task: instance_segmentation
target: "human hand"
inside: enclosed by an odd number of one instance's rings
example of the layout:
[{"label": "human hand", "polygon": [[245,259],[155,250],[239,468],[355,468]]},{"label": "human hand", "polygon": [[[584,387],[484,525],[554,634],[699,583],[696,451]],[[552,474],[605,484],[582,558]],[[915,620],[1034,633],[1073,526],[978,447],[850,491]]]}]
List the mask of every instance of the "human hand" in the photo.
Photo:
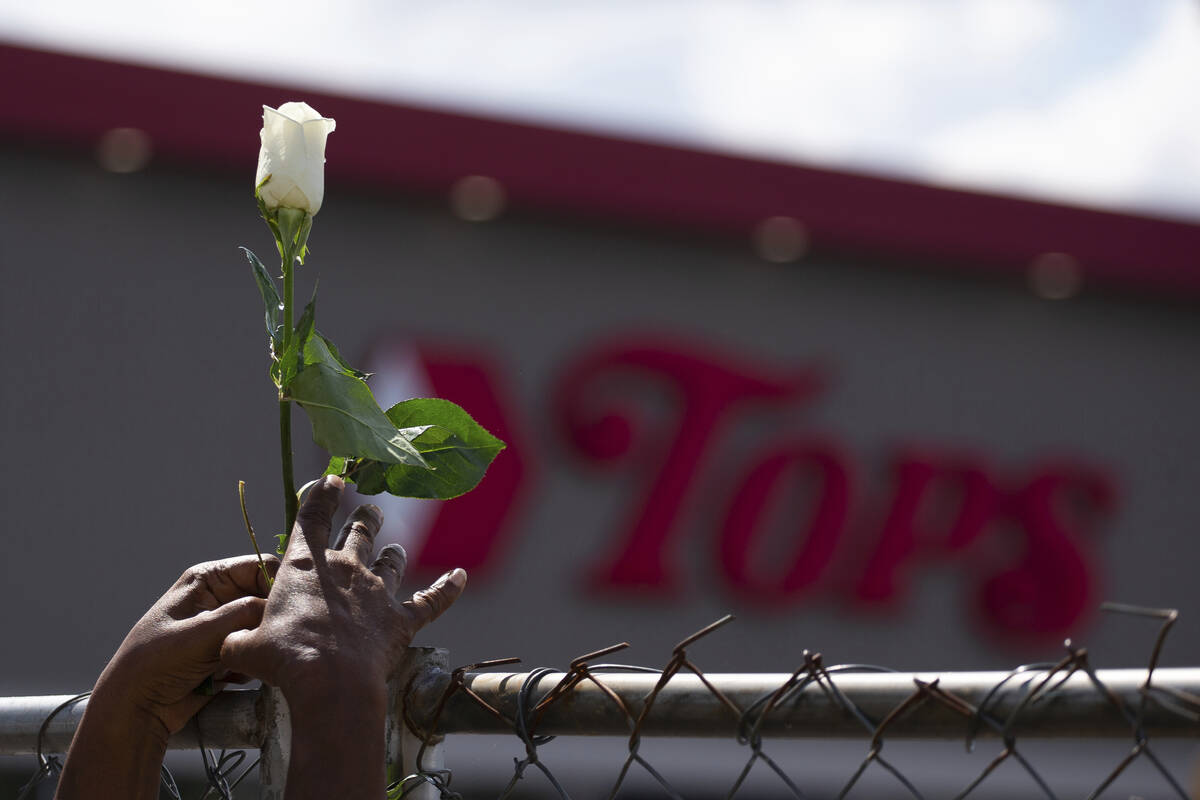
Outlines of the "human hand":
[{"label": "human hand", "polygon": [[[114,701],[127,704],[160,725],[163,738],[180,730],[212,697],[195,693],[197,685],[221,670],[219,649],[230,632],[257,625],[262,617],[268,587],[256,556],[246,556],[199,564],[188,569],[132,628],[98,680],[88,705]],[[274,557],[265,563],[270,574],[279,566]]]},{"label": "human hand", "polygon": [[467,574],[457,569],[400,603],[396,594],[407,564],[404,550],[390,544],[367,566],[383,516],[374,505],[362,505],[351,514],[336,542],[330,543],[331,520],[342,496],[343,480],[329,475],[311,489],[301,507],[259,627],[228,635],[221,651],[221,662],[229,669],[255,677],[282,690],[290,712],[292,736],[285,797],[290,800],[336,797],[373,798],[385,795],[384,747],[386,683],[416,632],[447,609],[462,592]]},{"label": "human hand", "polygon": [[[158,797],[159,772],[170,734],[175,733],[212,698],[195,692],[196,687],[220,669],[220,646],[231,631],[256,625],[262,616],[267,590],[266,580],[254,555],[205,563],[189,568],[132,628],[97,681],[73,739],[55,797],[61,800],[94,797],[99,790],[104,796],[146,800]],[[279,566],[274,558],[266,565],[269,573]]]},{"label": "human hand", "polygon": [[221,651],[221,662],[228,668],[280,688],[295,711],[297,705],[336,694],[344,700],[355,689],[381,693],[416,632],[445,611],[463,591],[467,574],[460,569],[449,572],[428,588],[400,602],[396,594],[405,572],[406,556],[400,545],[389,545],[368,565],[383,516],[373,504],[360,506],[350,516],[336,542],[330,543],[331,523],[345,484],[338,476],[328,476],[309,490],[299,513],[259,627],[234,632],[227,637]]}]

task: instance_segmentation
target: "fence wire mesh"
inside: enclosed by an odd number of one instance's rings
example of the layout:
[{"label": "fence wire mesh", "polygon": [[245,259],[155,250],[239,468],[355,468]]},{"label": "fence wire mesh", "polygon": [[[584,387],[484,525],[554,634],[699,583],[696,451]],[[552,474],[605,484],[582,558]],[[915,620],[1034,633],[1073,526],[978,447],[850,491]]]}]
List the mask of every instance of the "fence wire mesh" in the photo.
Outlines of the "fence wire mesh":
[{"label": "fence wire mesh", "polygon": [[[198,799],[219,798],[223,800],[234,800],[234,791],[253,771],[260,761],[258,756],[252,758],[247,750],[211,750],[205,747],[198,727],[196,732],[201,736],[199,750],[206,788]],[[18,792],[16,800],[31,800],[40,796],[39,789],[50,782],[56,781],[63,768],[63,760],[60,754],[48,752],[45,743],[47,731],[50,725],[59,714],[91,696],[89,691],[75,695],[52,710],[43,721],[38,732],[35,755],[37,767],[34,773]],[[171,770],[165,764],[160,767],[160,796],[164,793],[173,800],[183,800],[183,795]],[[248,758],[250,763],[242,767]]]},{"label": "fence wire mesh", "polygon": [[[423,742],[416,759],[417,770],[389,787],[389,799],[410,796],[420,786],[430,786],[445,800],[462,800],[463,795],[452,788],[451,770],[422,770],[425,750],[438,739],[445,712],[453,699],[463,697],[510,730],[520,744],[513,771],[497,795],[498,800],[514,797],[531,767],[541,775],[554,796],[568,800],[569,768],[556,773],[542,753],[556,737],[538,732],[550,708],[569,702],[573,690],[586,681],[597,687],[624,718],[628,726],[627,755],[615,770],[607,800],[618,798],[635,768],[650,776],[662,797],[683,800],[684,794],[642,752],[645,724],[672,678],[683,673],[693,674],[724,710],[735,727],[735,744],[744,750],[745,760],[723,797],[747,796],[747,779],[756,768],[773,775],[785,797],[802,798],[825,796],[806,789],[804,777],[772,756],[763,723],[798,693],[813,685],[845,715],[857,722],[866,741],[866,753],[835,796],[848,797],[869,769],[883,770],[893,779],[898,795],[919,798],[944,796],[922,792],[920,777],[909,775],[884,754],[889,732],[904,718],[926,704],[937,704],[962,718],[963,741],[969,753],[984,732],[999,738],[1003,749],[954,796],[971,798],[1006,761],[1017,764],[1041,797],[1060,797],[1018,741],[1017,731],[1034,710],[1049,703],[1073,676],[1084,674],[1093,692],[1127,723],[1130,747],[1125,756],[1101,777],[1087,798],[1101,797],[1130,766],[1141,759],[1152,765],[1158,784],[1142,791],[1158,797],[1165,792],[1186,800],[1190,794],[1155,752],[1144,721],[1153,705],[1196,725],[1196,735],[1200,737],[1200,696],[1153,682],[1165,641],[1178,616],[1177,611],[1107,603],[1102,610],[1160,620],[1160,628],[1152,646],[1136,703],[1125,701],[1101,679],[1084,648],[1065,642],[1065,655],[1056,662],[1020,665],[1007,673],[976,703],[942,687],[939,680],[914,680],[911,692],[883,715],[871,715],[839,688],[839,679],[849,674],[895,672],[885,667],[858,664],[826,665],[819,653],[804,652],[802,662],[782,684],[741,707],[712,681],[688,650],[733,620],[728,615],[680,641],[662,669],[596,662],[629,646],[624,642],[575,658],[561,678],[547,691],[538,688],[543,679],[558,671],[540,668],[526,674],[516,698],[515,714],[506,714],[470,687],[468,674],[518,662],[515,658],[469,664],[454,670],[429,719],[418,720],[409,715],[406,721]],[[607,675],[632,672],[653,672],[659,677],[636,711],[605,681]],[[419,699],[411,697],[405,708],[420,707]],[[1025,733],[1036,738],[1036,727]]]},{"label": "fence wire mesh", "polygon": [[[501,800],[537,793],[569,799],[579,764],[555,756],[552,744],[565,716],[579,718],[569,727],[577,733],[612,733],[611,726],[589,730],[600,715],[584,712],[581,695],[598,692],[609,718],[615,713],[625,733],[623,750],[602,792],[591,785],[575,796],[618,798],[656,796],[682,800],[686,790],[646,753],[646,738],[665,734],[655,715],[681,699],[670,695],[682,680],[699,684],[690,698],[717,709],[705,722],[710,736],[729,730],[739,766],[725,788],[706,787],[704,797],[759,797],[763,777],[777,788],[778,796],[797,798],[872,796],[864,776],[880,772],[891,785],[890,796],[978,798],[1003,764],[1015,765],[1027,782],[1022,796],[1064,797],[1037,757],[1036,746],[1049,716],[1080,706],[1082,684],[1087,702],[1112,712],[1129,746],[1112,767],[1106,765],[1085,797],[1101,797],[1135,764],[1146,764],[1154,785],[1138,788],[1138,795],[1189,798],[1188,790],[1157,752],[1150,733],[1166,719],[1174,721],[1171,734],[1200,742],[1200,695],[1155,678],[1164,644],[1178,616],[1175,611],[1106,603],[1104,610],[1160,622],[1144,668],[1119,691],[1092,664],[1087,651],[1068,640],[1059,661],[1022,665],[998,676],[985,687],[965,692],[953,673],[926,680],[914,676],[882,706],[855,700],[854,682],[863,675],[908,675],[883,667],[861,664],[827,665],[819,653],[804,651],[799,666],[763,691],[730,690],[727,675],[707,674],[691,651],[701,640],[720,640],[719,630],[734,620],[725,616],[679,642],[662,668],[609,663],[603,660],[629,647],[625,642],[578,656],[563,673],[546,667],[519,674],[499,674],[502,685],[519,678],[520,686],[502,697],[479,688],[494,669],[520,662],[514,657],[459,666],[436,684],[411,679],[400,691],[403,722],[419,741],[411,773],[388,786],[388,797],[465,799],[464,791],[454,787],[453,756],[448,770],[429,757],[446,733],[485,733],[502,730],[514,736],[512,772],[497,778],[485,795],[473,788],[469,797],[494,796]],[[968,753],[983,736],[998,742],[999,752],[951,794],[940,785],[929,789],[930,776],[901,765],[886,749],[889,739],[913,738],[913,720],[932,708],[951,716]],[[780,756],[780,719],[816,693],[826,701],[823,713],[830,729],[854,730],[865,750],[834,791],[808,767],[798,765],[792,751]],[[231,798],[259,760],[244,750],[209,750],[201,737],[198,742],[207,788],[200,798]],[[86,692],[58,705],[43,721],[37,737],[37,770],[18,796],[32,799],[39,786],[62,771],[61,757],[44,752],[43,741],[54,717],[86,697]],[[162,786],[170,798],[182,796],[173,777],[164,768]],[[642,694],[630,695],[624,676],[639,676]],[[926,736],[945,738],[945,725]],[[696,732],[671,730],[670,735],[685,736]]]}]

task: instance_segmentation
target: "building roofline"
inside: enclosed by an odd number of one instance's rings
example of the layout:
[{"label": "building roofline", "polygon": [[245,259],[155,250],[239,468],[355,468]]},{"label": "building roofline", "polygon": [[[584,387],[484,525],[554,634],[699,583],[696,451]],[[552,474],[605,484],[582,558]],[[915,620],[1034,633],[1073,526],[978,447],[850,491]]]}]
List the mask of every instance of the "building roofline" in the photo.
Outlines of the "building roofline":
[{"label": "building roofline", "polygon": [[6,75],[6,99],[0,106],[0,136],[10,141],[92,148],[106,131],[120,127],[138,128],[150,136],[157,157],[253,175],[261,106],[303,98],[339,123],[329,148],[328,179],[367,186],[444,194],[454,182],[467,175],[487,175],[502,183],[509,206],[616,223],[747,237],[767,217],[788,216],[802,223],[813,248],[821,251],[878,256],[900,263],[925,264],[979,274],[1024,276],[1033,260],[1047,253],[1066,253],[1081,267],[1089,284],[1174,297],[1200,298],[1200,225],[931,186],[913,182],[775,162],[246,81],[240,81],[0,44],[0,74]]}]

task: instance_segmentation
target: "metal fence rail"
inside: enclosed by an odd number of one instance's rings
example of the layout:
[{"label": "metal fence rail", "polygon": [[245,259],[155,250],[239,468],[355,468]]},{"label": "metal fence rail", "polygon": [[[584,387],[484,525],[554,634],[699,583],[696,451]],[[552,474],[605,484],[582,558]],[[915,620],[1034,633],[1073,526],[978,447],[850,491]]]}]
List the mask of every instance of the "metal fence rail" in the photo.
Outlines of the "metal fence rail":
[{"label": "metal fence rail", "polygon": [[[802,664],[791,673],[705,673],[692,658],[689,647],[730,621],[724,618],[680,642],[662,669],[599,663],[628,645],[617,645],[575,658],[566,671],[492,672],[517,660],[503,659],[449,670],[446,651],[411,647],[407,661],[390,683],[386,737],[389,798],[459,798],[443,765],[442,738],[455,734],[510,734],[521,754],[498,797],[509,798],[526,772],[541,774],[556,797],[570,797],[538,750],[556,736],[618,736],[626,739],[624,762],[614,766],[610,798],[616,797],[631,771],[641,771],[656,781],[668,798],[683,797],[640,751],[643,737],[725,737],[747,758],[725,796],[735,797],[752,771],[766,772],[792,797],[807,798],[798,779],[768,754],[769,742],[780,739],[859,739],[867,753],[847,778],[839,796],[847,794],[868,770],[882,770],[912,797],[923,797],[916,783],[883,754],[884,742],[901,739],[962,740],[970,747],[978,737],[999,740],[999,751],[957,795],[967,798],[1004,763],[1016,764],[1043,797],[1058,796],[1025,752],[1026,741],[1054,738],[1123,740],[1130,746],[1124,759],[1097,775],[1093,797],[1100,795],[1136,761],[1150,765],[1157,789],[1187,800],[1187,792],[1154,751],[1154,740],[1189,739],[1200,743],[1200,668],[1157,668],[1158,657],[1174,612],[1120,608],[1164,621],[1145,668],[1098,670],[1090,665],[1086,650],[1066,644],[1066,656],[1057,662],[1022,666],[1006,672],[900,672],[864,665],[825,666],[820,655],[804,652]],[[204,748],[261,750],[261,798],[281,799],[287,768],[288,718],[281,696],[269,690],[228,691],[216,697],[169,745],[174,749],[201,749],[210,781],[219,786],[224,780]],[[59,765],[46,754],[65,752],[86,706],[85,698],[51,697],[0,698],[0,754],[38,754],[40,769],[33,782],[53,773]],[[217,794],[232,797],[227,781]]]},{"label": "metal fence rail", "polygon": [[[827,684],[813,680],[779,699],[768,712],[762,698],[771,698],[793,678],[791,674],[676,674],[662,687],[639,729],[642,736],[734,737],[747,724],[756,725],[760,735],[776,738],[862,738],[865,729],[857,716],[845,710],[846,704],[858,707],[869,719],[882,720],[915,695],[928,697],[888,726],[888,738],[962,738],[976,716],[973,711],[938,699],[951,696],[979,709],[994,689],[1011,677],[1007,672],[892,673],[843,673],[836,675],[836,695]],[[1044,700],[1020,710],[1028,683],[1043,679],[1045,672],[1028,672],[1008,691],[998,690],[986,704],[986,716],[1000,721],[1015,717],[1012,735],[1045,738],[1130,738],[1131,722],[1095,687],[1090,676],[1078,671],[1046,694]],[[535,729],[542,735],[631,735],[631,726],[622,706],[637,720],[658,680],[657,674],[606,673],[601,681],[583,680],[572,687],[569,697],[546,707]],[[508,719],[516,719],[520,692],[527,684],[536,697],[571,677],[569,673],[468,673],[462,686]],[[465,692],[452,695],[435,726],[438,733],[512,733],[512,725],[490,713]],[[1140,726],[1150,738],[1200,736],[1200,722],[1154,703],[1148,707]],[[1145,669],[1097,670],[1096,677],[1128,709],[1138,708],[1146,679]],[[1152,687],[1166,696],[1187,695],[1200,698],[1200,668],[1157,670]],[[433,728],[436,708],[430,701],[435,692],[425,690],[410,699],[409,718],[423,729]],[[999,730],[979,724],[980,736],[999,735]],[[431,682],[449,681],[446,675],[430,676]],[[723,695],[738,711],[721,701]]]},{"label": "metal fence rail", "polygon": [[[408,710],[398,709],[419,732],[511,734],[522,689],[539,698],[571,676],[564,672],[506,673],[463,672],[463,691],[452,694],[439,716],[437,708],[453,679],[451,672],[436,667],[420,669],[404,698]],[[887,727],[888,738],[963,738],[972,719],[935,699],[942,692],[978,707],[1011,672],[850,673],[837,674],[836,690],[870,718],[881,720],[924,687],[931,698]],[[603,673],[603,684],[587,679],[576,684],[562,700],[547,707],[535,730],[540,735],[630,736],[631,727],[622,705],[637,718],[658,681],[658,674]],[[1088,675],[1079,671],[1054,687],[1054,691],[1022,713],[1011,731],[1014,736],[1045,738],[1131,738],[1131,722],[1097,691]],[[676,674],[665,684],[639,730],[642,736],[736,737],[741,716],[733,713],[696,674]],[[217,749],[258,749],[263,743],[266,729],[264,701],[260,690],[239,690],[220,693],[186,728],[170,740],[171,749],[198,749],[201,735],[205,746]],[[863,738],[864,726],[826,688],[813,681],[776,705],[760,720],[759,733],[772,738]],[[31,755],[38,752],[38,735],[50,714],[73,695],[0,698],[0,755]],[[747,709],[787,684],[791,674],[710,674],[703,679],[740,709]],[[1200,718],[1154,702],[1147,707],[1141,726],[1146,738],[1200,738]],[[1200,668],[1165,668],[1155,671],[1151,689],[1165,698],[1191,697],[1200,703]],[[1096,670],[1096,676],[1126,708],[1138,708],[1147,674],[1144,669]],[[44,729],[42,752],[64,753],[87,704],[86,698],[55,715]],[[989,717],[1006,720],[1014,714],[1027,693],[1019,688],[1042,679],[1046,672],[1025,672],[1011,691],[996,693],[986,706]],[[995,728],[979,726],[979,736],[1000,735]],[[472,695],[501,713],[506,720],[491,714]],[[425,659],[429,651],[414,647],[416,658]]]}]

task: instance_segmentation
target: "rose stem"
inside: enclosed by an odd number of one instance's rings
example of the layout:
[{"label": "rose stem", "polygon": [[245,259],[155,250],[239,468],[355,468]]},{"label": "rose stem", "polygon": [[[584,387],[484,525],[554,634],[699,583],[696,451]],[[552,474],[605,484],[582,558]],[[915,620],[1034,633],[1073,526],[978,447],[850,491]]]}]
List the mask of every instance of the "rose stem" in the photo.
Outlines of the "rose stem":
[{"label": "rose stem", "polygon": [[[293,453],[291,431],[291,402],[280,393],[279,401],[281,460],[285,513],[284,535],[290,536],[298,511],[298,501],[295,487],[293,465]],[[282,244],[282,267],[284,287],[283,296],[283,352],[287,354],[293,335],[293,303],[295,254],[294,243],[285,240]]]},{"label": "rose stem", "polygon": [[249,518],[245,500],[245,482],[239,479],[238,484],[238,490],[241,509],[243,516],[244,522],[258,560],[260,569],[262,573],[269,591],[273,585],[273,579],[268,573],[265,566],[264,560],[257,542],[254,530]]}]

